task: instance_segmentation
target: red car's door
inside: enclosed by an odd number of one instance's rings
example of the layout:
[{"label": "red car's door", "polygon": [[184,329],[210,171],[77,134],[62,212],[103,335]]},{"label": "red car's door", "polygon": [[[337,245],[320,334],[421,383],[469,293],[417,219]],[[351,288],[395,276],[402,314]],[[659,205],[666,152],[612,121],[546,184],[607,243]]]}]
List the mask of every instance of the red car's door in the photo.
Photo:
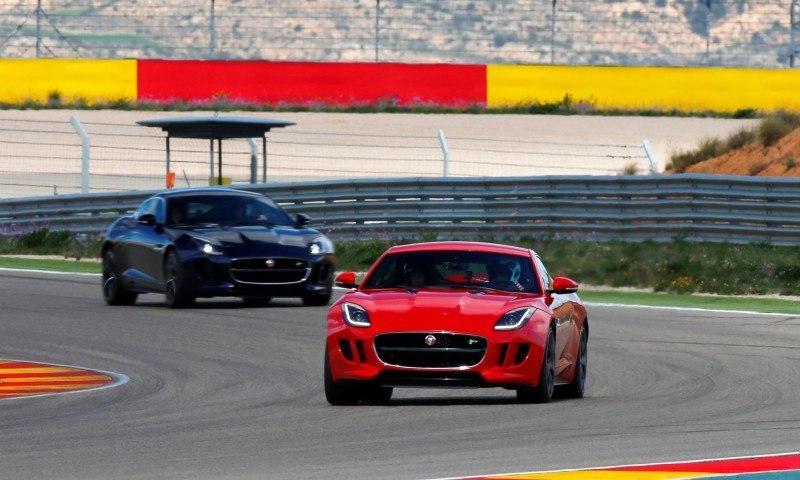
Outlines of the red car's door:
[{"label": "red car's door", "polygon": [[[574,329],[574,308],[572,304],[569,300],[569,295],[565,295],[549,294],[551,300],[550,307],[553,313],[553,317],[556,327],[556,361],[555,374],[557,378],[573,361],[565,350],[571,342],[570,339],[572,330]],[[552,279],[537,254],[532,253],[535,266],[541,282],[542,288],[546,290],[552,287]]]}]

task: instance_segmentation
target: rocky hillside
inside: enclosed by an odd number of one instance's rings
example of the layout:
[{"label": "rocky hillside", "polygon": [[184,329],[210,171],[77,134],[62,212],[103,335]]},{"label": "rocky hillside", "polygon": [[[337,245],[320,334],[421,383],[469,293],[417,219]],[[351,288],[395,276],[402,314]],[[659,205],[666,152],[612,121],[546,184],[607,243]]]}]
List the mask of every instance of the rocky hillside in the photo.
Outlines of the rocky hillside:
[{"label": "rocky hillside", "polygon": [[[555,2],[555,34],[553,38],[553,3],[549,0],[452,0],[295,0],[289,1],[227,0],[43,0],[40,55],[61,57],[212,58],[336,61],[370,61],[379,60],[411,62],[551,63],[551,46],[555,64],[593,64],[708,65],[770,67],[787,66],[789,50],[789,11],[791,2],[787,0],[630,0],[559,0]],[[36,2],[25,0],[0,0],[0,57],[34,57],[36,53]]]},{"label": "rocky hillside", "polygon": [[753,143],[727,153],[721,156],[698,163],[686,169],[686,173],[703,173],[737,175],[784,177],[800,177],[800,129],[796,129],[771,146],[766,147],[758,143]]}]

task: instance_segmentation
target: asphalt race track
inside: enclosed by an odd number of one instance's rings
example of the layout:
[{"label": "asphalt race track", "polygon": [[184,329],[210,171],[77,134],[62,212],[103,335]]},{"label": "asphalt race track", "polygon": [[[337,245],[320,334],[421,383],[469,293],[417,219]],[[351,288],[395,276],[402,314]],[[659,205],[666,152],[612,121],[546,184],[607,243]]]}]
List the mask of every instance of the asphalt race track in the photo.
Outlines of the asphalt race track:
[{"label": "asphalt race track", "polygon": [[144,295],[134,307],[108,307],[102,302],[98,277],[0,272],[0,357],[72,365],[121,373],[131,378],[127,384],[107,390],[43,397],[0,400],[0,477],[17,479],[226,478],[428,478],[800,451],[800,317],[686,312],[631,308],[589,307],[591,331],[587,399],[563,400],[547,405],[518,405],[511,390],[397,390],[391,406],[330,407],[321,392],[325,308],[305,308],[290,299],[265,308],[247,308],[237,301],[201,301],[195,309],[168,311],[161,296]]}]

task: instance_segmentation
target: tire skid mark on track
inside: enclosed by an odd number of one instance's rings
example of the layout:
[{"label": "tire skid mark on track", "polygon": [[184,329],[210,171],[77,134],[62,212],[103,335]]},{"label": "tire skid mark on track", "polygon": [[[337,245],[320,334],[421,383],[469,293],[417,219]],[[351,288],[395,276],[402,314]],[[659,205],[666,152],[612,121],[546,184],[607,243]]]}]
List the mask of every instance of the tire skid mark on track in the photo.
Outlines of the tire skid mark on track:
[{"label": "tire skid mark on track", "polygon": [[0,400],[28,397],[70,393],[108,388],[120,385],[129,381],[126,376],[109,372],[84,369],[79,367],[16,360],[0,359]]},{"label": "tire skid mark on track", "polygon": [[771,455],[676,462],[657,464],[645,464],[605,467],[577,470],[564,470],[494,475],[475,477],[455,477],[441,480],[562,480],[635,480],[651,480],[708,479],[729,477],[764,480],[795,479],[800,478],[800,453],[784,453]]}]

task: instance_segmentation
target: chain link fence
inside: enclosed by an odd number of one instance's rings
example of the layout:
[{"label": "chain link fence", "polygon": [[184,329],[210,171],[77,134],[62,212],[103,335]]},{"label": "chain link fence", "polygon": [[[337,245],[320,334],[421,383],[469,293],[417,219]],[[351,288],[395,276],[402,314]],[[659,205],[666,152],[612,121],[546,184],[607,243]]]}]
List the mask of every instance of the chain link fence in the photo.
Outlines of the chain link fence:
[{"label": "chain link fence", "polygon": [[[625,173],[646,174],[654,168],[641,143],[619,144],[533,141],[497,138],[447,137],[445,132],[385,135],[287,129],[269,133],[267,145],[267,183],[352,178],[522,176],[565,174],[610,175]],[[166,179],[165,134],[157,129],[122,123],[93,121],[80,122],[89,139],[88,155],[84,158],[81,138],[69,121],[25,120],[11,116],[0,116],[0,198],[92,192],[128,191],[164,188]],[[177,188],[207,186],[217,175],[217,154],[208,140],[173,138],[171,144],[171,167]],[[223,140],[223,178],[234,184],[250,184],[255,169],[257,183],[262,181],[263,159],[260,140],[256,142],[256,159],[246,139]]]},{"label": "chain link fence", "polygon": [[800,8],[797,0],[512,0],[508,1],[480,0],[291,0],[273,1],[251,0],[0,0],[0,57],[44,57],[303,60],[310,61],[356,61],[590,65],[660,65],[782,68],[794,65]]}]

